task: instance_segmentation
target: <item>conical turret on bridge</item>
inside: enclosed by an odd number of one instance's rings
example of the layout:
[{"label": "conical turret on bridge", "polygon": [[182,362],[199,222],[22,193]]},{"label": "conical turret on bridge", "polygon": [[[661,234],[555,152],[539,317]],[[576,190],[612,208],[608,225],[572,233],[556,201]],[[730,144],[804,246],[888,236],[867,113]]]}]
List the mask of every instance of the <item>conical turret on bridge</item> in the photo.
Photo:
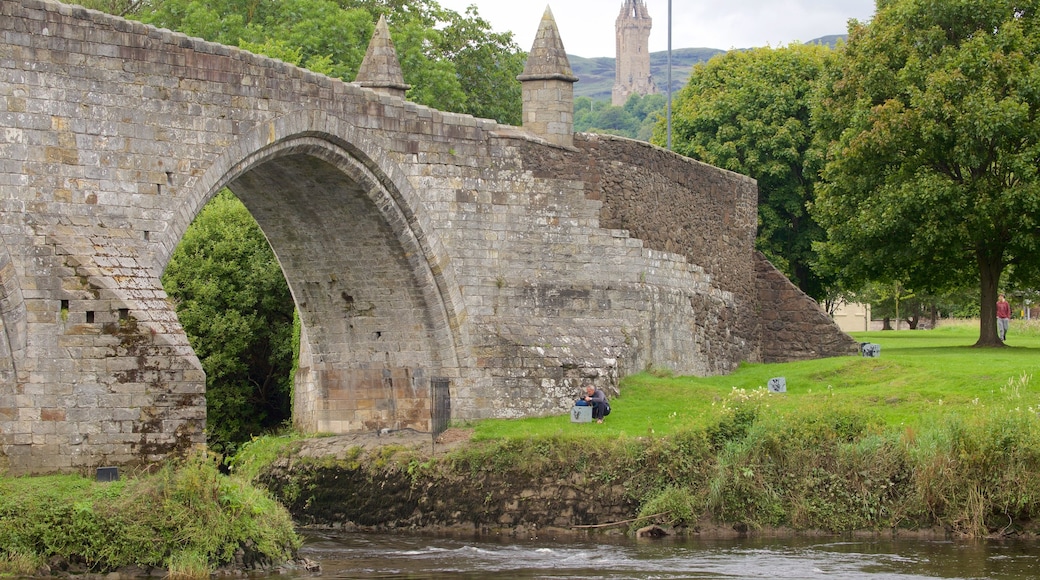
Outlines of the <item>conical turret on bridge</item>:
[{"label": "conical turret on bridge", "polygon": [[522,83],[523,107],[523,128],[555,144],[569,147],[573,145],[573,85],[578,79],[573,73],[551,10],[547,5],[523,73],[517,77]]},{"label": "conical turret on bridge", "polygon": [[404,83],[403,76],[394,45],[384,16],[380,16],[365,56],[355,79],[355,83],[363,87],[369,88],[381,93],[396,97],[403,98],[410,85]]}]

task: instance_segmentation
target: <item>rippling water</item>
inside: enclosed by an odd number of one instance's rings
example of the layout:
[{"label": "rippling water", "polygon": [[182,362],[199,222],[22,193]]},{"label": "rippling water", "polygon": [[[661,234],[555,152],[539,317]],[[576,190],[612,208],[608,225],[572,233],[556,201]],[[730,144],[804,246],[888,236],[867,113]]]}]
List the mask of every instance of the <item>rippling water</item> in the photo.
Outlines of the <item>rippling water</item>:
[{"label": "rippling water", "polygon": [[722,540],[649,540],[611,539],[568,542],[445,538],[439,537],[356,533],[328,534],[309,533],[301,555],[323,564],[322,578],[388,578],[421,579],[461,578],[584,579],[589,578],[632,579],[725,578],[730,579],[783,578],[799,579],[832,578],[850,579],[869,578],[908,579],[942,578],[959,579],[1030,579],[1040,577],[1040,546],[1033,543],[1013,542],[881,541],[872,540],[774,539]]}]

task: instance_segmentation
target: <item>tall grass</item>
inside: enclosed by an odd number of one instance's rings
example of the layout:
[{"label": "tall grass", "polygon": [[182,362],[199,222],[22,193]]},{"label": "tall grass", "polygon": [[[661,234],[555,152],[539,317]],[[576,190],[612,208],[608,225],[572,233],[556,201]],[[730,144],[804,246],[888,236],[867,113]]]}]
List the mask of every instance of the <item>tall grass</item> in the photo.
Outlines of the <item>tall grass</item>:
[{"label": "tall grass", "polygon": [[0,576],[28,577],[36,575],[37,573],[45,563],[43,558],[36,554],[28,554],[12,549],[0,554]]},{"label": "tall grass", "polygon": [[91,572],[104,572],[131,565],[168,569],[171,575],[182,578],[204,578],[217,568],[226,565],[280,564],[290,559],[300,544],[288,512],[268,495],[242,480],[221,476],[215,458],[201,451],[180,462],[168,464],[154,474],[103,483],[72,475],[0,479],[0,573],[21,574],[28,563],[39,566],[45,558],[57,557]]}]

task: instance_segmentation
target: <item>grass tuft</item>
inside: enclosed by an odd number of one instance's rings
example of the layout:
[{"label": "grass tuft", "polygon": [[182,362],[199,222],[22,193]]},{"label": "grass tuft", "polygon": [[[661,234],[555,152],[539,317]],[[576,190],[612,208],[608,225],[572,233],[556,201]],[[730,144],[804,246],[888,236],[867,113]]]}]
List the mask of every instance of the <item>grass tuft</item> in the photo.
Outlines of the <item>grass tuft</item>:
[{"label": "grass tuft", "polygon": [[45,563],[43,558],[35,554],[27,553],[14,549],[6,548],[8,549],[0,549],[0,577],[10,576],[11,577],[25,577],[37,575],[37,572]]},{"label": "grass tuft", "polygon": [[290,431],[283,434],[255,437],[240,446],[236,454],[228,460],[228,466],[233,473],[244,481],[254,481],[260,470],[273,462],[290,448],[293,442],[299,440],[302,436],[298,433]]},{"label": "grass tuft", "polygon": [[211,574],[210,566],[208,558],[206,554],[196,551],[184,551],[171,555],[168,569],[167,580],[205,580],[209,578]]}]

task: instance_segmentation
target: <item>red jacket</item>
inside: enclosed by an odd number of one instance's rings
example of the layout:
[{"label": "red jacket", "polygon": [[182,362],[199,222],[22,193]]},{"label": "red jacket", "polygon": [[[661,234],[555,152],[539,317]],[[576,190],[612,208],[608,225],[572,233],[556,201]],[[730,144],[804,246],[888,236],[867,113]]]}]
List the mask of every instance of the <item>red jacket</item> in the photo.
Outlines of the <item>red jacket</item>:
[{"label": "red jacket", "polygon": [[998,301],[996,304],[996,314],[997,318],[1004,318],[1009,319],[1011,316],[1011,310],[1010,305],[1007,301],[1003,302]]}]

